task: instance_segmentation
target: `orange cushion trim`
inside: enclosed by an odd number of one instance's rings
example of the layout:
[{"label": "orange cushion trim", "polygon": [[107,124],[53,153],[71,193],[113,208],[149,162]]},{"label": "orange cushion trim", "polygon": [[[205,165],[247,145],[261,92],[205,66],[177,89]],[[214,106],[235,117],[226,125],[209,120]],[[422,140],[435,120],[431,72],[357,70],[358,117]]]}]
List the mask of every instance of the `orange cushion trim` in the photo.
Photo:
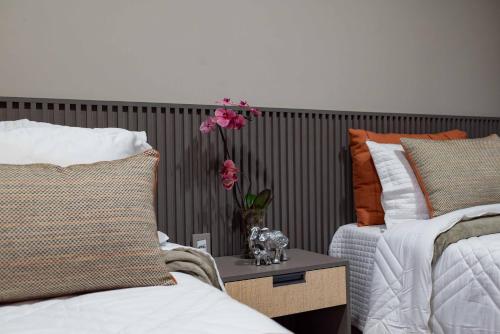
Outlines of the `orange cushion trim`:
[{"label": "orange cushion trim", "polygon": [[379,143],[399,144],[401,138],[431,139],[438,140],[461,139],[467,138],[467,134],[459,130],[453,130],[445,132],[433,134],[400,134],[392,133],[384,134],[358,129],[349,129],[350,148],[352,157],[352,170],[355,208],[357,217],[358,226],[379,225],[384,224],[384,212],[380,202],[380,198],[382,190],[375,167],[368,148],[365,141],[369,140]]}]

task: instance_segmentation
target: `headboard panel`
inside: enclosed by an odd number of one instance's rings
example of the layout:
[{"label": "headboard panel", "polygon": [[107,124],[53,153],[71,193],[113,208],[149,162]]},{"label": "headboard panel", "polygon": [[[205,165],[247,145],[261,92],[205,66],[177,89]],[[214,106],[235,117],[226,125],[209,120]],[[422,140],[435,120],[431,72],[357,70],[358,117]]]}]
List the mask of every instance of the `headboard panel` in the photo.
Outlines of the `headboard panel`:
[{"label": "headboard panel", "polygon": [[[362,128],[379,132],[400,132],[413,133],[436,132],[457,128],[467,131],[470,137],[479,137],[500,132],[500,118],[367,113],[335,111],[281,109],[264,108],[263,116],[241,131],[229,134],[236,162],[251,179],[253,190],[271,187],[274,192],[274,200],[266,218],[270,227],[283,230],[290,238],[291,246],[325,253],[334,232],[341,225],[355,220],[352,196],[351,166],[347,133],[348,128]],[[210,232],[212,236],[212,251],[215,256],[239,253],[241,246],[239,228],[233,219],[233,204],[231,195],[220,186],[218,172],[222,156],[222,144],[216,134],[202,135],[198,129],[202,120],[213,110],[215,106],[103,101],[0,97],[0,121],[27,118],[33,120],[82,127],[116,127],[146,131],[150,142],[161,154],[158,191],[158,227],[169,235],[174,242],[190,244],[192,233]],[[244,187],[248,187],[248,180],[244,178]]]}]

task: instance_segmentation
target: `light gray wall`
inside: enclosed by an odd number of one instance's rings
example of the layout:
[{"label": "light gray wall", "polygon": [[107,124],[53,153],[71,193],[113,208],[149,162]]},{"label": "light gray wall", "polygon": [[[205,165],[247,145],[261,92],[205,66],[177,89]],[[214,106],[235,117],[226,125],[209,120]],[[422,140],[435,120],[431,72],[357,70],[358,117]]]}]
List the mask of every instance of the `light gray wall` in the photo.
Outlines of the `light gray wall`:
[{"label": "light gray wall", "polygon": [[197,103],[210,103],[222,96],[245,97],[251,102],[262,106],[395,112],[500,116],[500,0],[169,0],[79,0],[0,0],[0,95],[17,96]]}]

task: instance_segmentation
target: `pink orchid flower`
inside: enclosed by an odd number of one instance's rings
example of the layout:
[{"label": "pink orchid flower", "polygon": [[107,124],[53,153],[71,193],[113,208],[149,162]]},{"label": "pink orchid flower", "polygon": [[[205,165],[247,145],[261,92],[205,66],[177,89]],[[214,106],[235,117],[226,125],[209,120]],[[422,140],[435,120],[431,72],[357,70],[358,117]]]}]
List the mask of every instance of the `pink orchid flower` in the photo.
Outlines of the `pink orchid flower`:
[{"label": "pink orchid flower", "polygon": [[216,104],[226,106],[232,106],[237,105],[229,98],[224,98],[220,100],[218,100],[217,99]]},{"label": "pink orchid flower", "polygon": [[231,121],[229,125],[229,129],[230,128],[238,130],[245,126],[246,120],[243,115],[237,114]]},{"label": "pink orchid flower", "polygon": [[221,176],[223,177],[235,174],[237,174],[239,171],[235,164],[232,160],[229,159],[224,161],[221,171]]},{"label": "pink orchid flower", "polygon": [[201,132],[206,134],[211,132],[211,131],[215,129],[216,125],[217,125],[215,117],[209,117],[209,118],[202,122],[202,123],[200,126],[200,130]]},{"label": "pink orchid flower", "polygon": [[236,175],[234,179],[226,178],[222,180],[222,183],[223,187],[227,190],[232,190],[232,189],[237,181],[237,178]]},{"label": "pink orchid flower", "polygon": [[223,187],[227,190],[231,190],[236,182],[238,181],[238,177],[237,174],[239,170],[233,161],[228,159],[229,160],[224,161],[223,165],[220,172],[221,179]]},{"label": "pink orchid flower", "polygon": [[225,128],[229,126],[231,122],[235,117],[237,114],[231,109],[219,108],[215,110],[215,119],[217,124],[223,128]]},{"label": "pink orchid flower", "polygon": [[[203,121],[199,128],[202,133],[209,133],[219,126],[223,128],[239,130],[245,126],[246,122],[252,120],[252,117],[245,116],[245,112],[249,112],[255,117],[261,116],[261,112],[256,108],[250,106],[246,100],[240,100],[238,104],[234,102],[229,98],[224,98],[215,102],[222,106],[216,109],[213,117],[209,117]],[[239,175],[239,170],[230,158],[226,137],[223,130],[219,132],[222,138],[226,155],[229,159],[225,160],[219,173],[222,185],[227,190],[232,190],[235,186],[238,187]],[[244,111],[243,113],[239,113],[228,107],[233,106]],[[237,203],[241,206],[244,201],[243,199]]]},{"label": "pink orchid flower", "polygon": [[252,115],[256,117],[260,117],[262,114],[262,113],[259,109],[255,108],[250,108],[250,110],[249,110]]}]

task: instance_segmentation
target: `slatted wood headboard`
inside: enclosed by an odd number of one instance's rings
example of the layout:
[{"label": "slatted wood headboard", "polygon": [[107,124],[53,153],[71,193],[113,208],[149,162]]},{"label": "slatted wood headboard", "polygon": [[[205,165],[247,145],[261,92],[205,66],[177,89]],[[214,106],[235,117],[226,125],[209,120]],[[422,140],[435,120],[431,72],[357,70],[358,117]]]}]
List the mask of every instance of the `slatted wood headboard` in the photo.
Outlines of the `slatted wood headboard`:
[{"label": "slatted wood headboard", "polygon": [[[291,246],[326,253],[332,235],[339,226],[354,221],[351,179],[351,167],[347,133],[347,128],[362,128],[379,132],[398,132],[413,133],[436,132],[457,128],[467,131],[470,137],[478,137],[500,132],[500,118],[367,113],[336,111],[280,109],[264,108],[263,116],[240,132],[234,132],[229,136],[236,162],[251,179],[254,190],[269,187],[274,190],[274,200],[265,220],[270,227],[282,230],[290,237]],[[218,176],[219,165],[222,158],[222,144],[216,134],[202,135],[198,129],[202,120],[213,110],[215,106],[127,102],[0,97],[0,121],[27,118],[32,120],[82,127],[119,127],[131,130],[143,130],[147,132],[149,141],[161,154],[158,191],[158,228],[166,232],[175,242],[189,244],[193,233],[210,232],[212,236],[212,250],[214,255],[239,254],[241,246],[239,227],[233,223],[232,215],[234,207],[231,195],[220,186]]]}]

